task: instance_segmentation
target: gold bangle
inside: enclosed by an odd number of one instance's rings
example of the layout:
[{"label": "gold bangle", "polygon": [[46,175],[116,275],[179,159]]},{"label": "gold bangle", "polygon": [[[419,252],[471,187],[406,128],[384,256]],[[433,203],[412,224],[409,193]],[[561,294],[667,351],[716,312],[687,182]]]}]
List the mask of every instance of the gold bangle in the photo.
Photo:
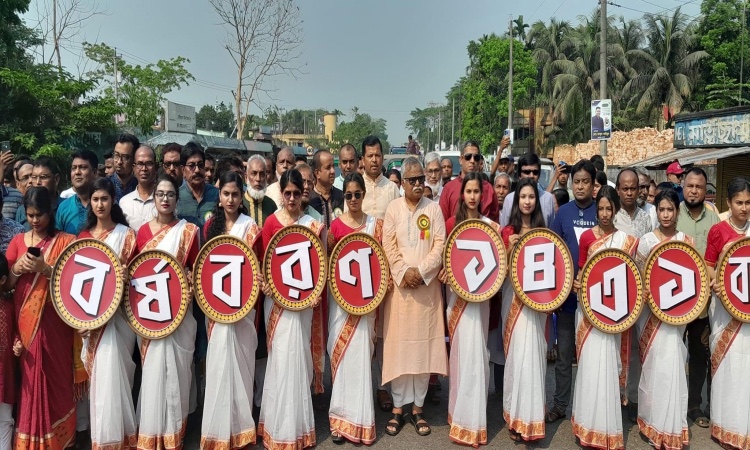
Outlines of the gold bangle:
[{"label": "gold bangle", "polygon": [[14,267],[15,266],[11,266],[11,273],[15,276],[20,278],[23,274],[19,274],[15,272]]}]

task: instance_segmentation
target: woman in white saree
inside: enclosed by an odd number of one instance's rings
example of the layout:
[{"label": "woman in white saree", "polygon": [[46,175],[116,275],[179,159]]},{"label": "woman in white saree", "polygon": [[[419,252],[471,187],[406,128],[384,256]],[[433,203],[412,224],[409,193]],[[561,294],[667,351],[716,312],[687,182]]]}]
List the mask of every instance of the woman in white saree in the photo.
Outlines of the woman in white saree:
[{"label": "woman in white saree", "polygon": [[[207,318],[208,345],[206,369],[206,387],[200,445],[202,449],[217,449],[236,450],[255,443],[256,439],[255,423],[252,414],[255,365],[255,352],[258,343],[255,323],[256,307],[250,313],[235,323],[217,323]],[[212,218],[205,225],[205,242],[220,235],[230,235],[245,241],[250,247],[254,246],[261,232],[254,220],[247,215],[242,200],[244,182],[241,176],[233,172],[225,172],[219,178],[219,199]],[[256,274],[257,279],[259,283],[260,274]]]},{"label": "woman in white saree", "polygon": [[[683,339],[686,325],[677,326],[663,322],[645,307],[636,324],[642,368],[639,387],[638,425],[641,433],[648,438],[656,449],[676,450],[688,445],[689,434],[687,424],[687,413],[688,391],[686,369],[687,349]],[[679,212],[679,198],[673,189],[659,192],[655,198],[659,227],[641,238],[638,247],[636,261],[642,272],[651,251],[661,242],[672,240],[693,243],[693,239],[676,229]]]},{"label": "woman in white saree", "polygon": [[[621,413],[621,389],[625,388],[628,354],[622,350],[629,348],[629,342],[621,343],[621,334],[608,334],[595,328],[583,314],[582,309],[578,308],[576,312],[576,350],[578,361],[571,421],[574,434],[583,446],[605,449],[625,449]],[[598,225],[584,232],[581,236],[579,246],[579,268],[583,268],[586,262],[598,251],[611,248],[620,249],[634,257],[639,240],[615,228],[613,221],[620,208],[619,198],[614,188],[610,186],[602,186],[596,198]],[[581,271],[574,284],[574,290],[579,291]]]},{"label": "woman in white saree", "polygon": [[[83,347],[81,357],[90,379],[89,401],[92,448],[112,450],[128,450],[137,448],[137,424],[131,389],[134,380],[135,364],[132,357],[137,337],[130,327],[121,308],[106,325],[83,335]],[[136,249],[136,233],[128,227],[124,214],[115,201],[115,186],[109,178],[100,178],[93,185],[87,221],[84,230],[79,234],[78,239],[90,238],[102,241],[115,251],[123,265],[127,265]]]},{"label": "woman in white saree", "polygon": [[[269,351],[258,430],[266,448],[302,449],[316,445],[316,437],[311,392],[310,388],[313,380],[313,368],[311,342],[313,315],[313,307],[320,303],[319,298],[311,308],[299,311],[284,310],[273,300],[270,286],[263,284],[266,324]],[[282,173],[280,181],[284,207],[267,219],[262,230],[262,246],[265,251],[276,232],[289,225],[296,224],[308,227],[325,242],[325,226],[304,213],[301,208],[301,199],[304,183],[302,176],[295,168]]]},{"label": "woman in white saree", "polygon": [[[139,421],[138,450],[182,449],[191,400],[195,395],[195,389],[191,389],[193,356],[197,325],[192,313],[192,302],[182,322],[174,332],[162,339],[140,339],[140,348],[142,363],[142,381],[138,409]],[[175,180],[168,175],[162,175],[158,178],[154,196],[158,216],[138,229],[137,246],[139,252],[156,249],[171,253],[187,270],[194,262],[198,252],[198,226],[176,219],[175,212],[179,191]]]},{"label": "woman in white saree", "polygon": [[709,308],[711,327],[710,345],[712,382],[711,387],[711,434],[723,448],[749,450],[750,446],[750,385],[747,381],[747,375],[750,371],[750,323],[741,322],[729,314],[720,299],[715,270],[721,253],[737,240],[750,236],[750,182],[741,178],[735,178],[727,187],[727,202],[730,212],[730,217],[712,227],[707,237],[707,246],[705,259],[714,283],[714,293]]},{"label": "woman in white saree", "polygon": [[[328,351],[331,362],[332,386],[329,414],[330,428],[333,442],[339,444],[347,440],[356,443],[372,444],[376,438],[373,395],[371,395],[372,373],[370,368],[374,350],[375,326],[375,312],[360,316],[351,315],[346,311],[331,297],[329,303]],[[333,221],[328,234],[329,254],[340,240],[353,233],[362,232],[374,237],[380,243],[382,239],[383,220],[365,214],[361,209],[366,190],[363,178],[358,172],[345,176],[343,184],[347,212]]]}]

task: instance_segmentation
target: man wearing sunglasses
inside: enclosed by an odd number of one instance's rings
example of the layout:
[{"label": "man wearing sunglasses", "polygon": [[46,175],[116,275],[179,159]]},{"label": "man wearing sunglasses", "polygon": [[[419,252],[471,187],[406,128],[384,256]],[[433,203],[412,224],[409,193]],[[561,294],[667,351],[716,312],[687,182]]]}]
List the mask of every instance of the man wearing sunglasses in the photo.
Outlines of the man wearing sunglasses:
[{"label": "man wearing sunglasses", "polygon": [[[519,158],[517,166],[519,169],[519,179],[530,178],[538,183],[540,172],[541,174],[541,162],[539,157],[534,153],[528,153]],[[555,204],[554,195],[539,187],[540,203],[547,227],[551,226],[554,219],[555,213],[554,206]],[[509,224],[511,208],[504,208],[500,213],[500,226],[503,227]],[[505,200],[505,204],[512,206],[515,192],[510,192]]]},{"label": "man wearing sunglasses", "polygon": [[162,168],[163,172],[173,177],[177,182],[177,186],[182,186],[183,182],[181,159],[182,145],[173,142],[171,143],[167,143],[162,149]]},{"label": "man wearing sunglasses", "polygon": [[[469,141],[464,144],[460,161],[462,170],[460,176],[444,185],[440,196],[439,203],[443,214],[444,220],[454,216],[458,207],[463,178],[466,174],[471,172],[480,173],[483,167],[483,160],[478,143],[474,141]],[[487,181],[483,181],[482,188],[481,214],[493,220],[497,220],[499,209],[496,193],[492,185]]]},{"label": "man wearing sunglasses", "polygon": [[219,190],[205,181],[205,155],[201,145],[191,141],[184,146],[181,155],[182,174],[186,184],[181,186],[177,206],[177,210],[180,215],[201,227],[205,224],[206,220],[211,217],[214,208],[219,199]]}]

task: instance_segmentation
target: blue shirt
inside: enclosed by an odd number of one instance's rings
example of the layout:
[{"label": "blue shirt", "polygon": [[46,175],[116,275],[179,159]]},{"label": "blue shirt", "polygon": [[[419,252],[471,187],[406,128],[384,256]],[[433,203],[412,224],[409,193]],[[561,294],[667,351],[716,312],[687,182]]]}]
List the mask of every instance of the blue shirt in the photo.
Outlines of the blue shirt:
[{"label": "blue shirt", "polygon": [[[573,261],[574,271],[574,277],[577,276],[579,256],[579,239],[585,230],[592,228],[597,224],[596,209],[595,202],[592,201],[588,207],[581,209],[575,201],[560,206],[550,229],[560,236],[566,244],[570,252]],[[562,310],[569,313],[575,312],[577,305],[577,295],[571,292],[562,307]]]},{"label": "blue shirt", "polygon": [[196,200],[188,186],[183,184],[179,191],[179,199],[177,205],[177,212],[180,216],[202,228],[205,223],[213,214],[213,210],[219,200],[219,189],[214,186],[209,184],[205,184],[202,197],[200,203]]},{"label": "blue shirt", "polygon": [[130,181],[125,185],[122,184],[117,174],[115,173],[108,178],[113,182],[115,189],[115,202],[119,203],[120,199],[126,195],[132,192],[136,189],[138,182],[135,176],[131,176]]},{"label": "blue shirt", "polygon": [[83,205],[77,194],[64,200],[59,205],[55,217],[55,228],[70,234],[78,235],[85,225],[88,213],[88,207]]},{"label": "blue shirt", "polygon": [[3,205],[2,212],[2,217],[12,220],[16,218],[17,209],[23,204],[23,197],[17,189],[0,185],[0,189],[2,190]]}]

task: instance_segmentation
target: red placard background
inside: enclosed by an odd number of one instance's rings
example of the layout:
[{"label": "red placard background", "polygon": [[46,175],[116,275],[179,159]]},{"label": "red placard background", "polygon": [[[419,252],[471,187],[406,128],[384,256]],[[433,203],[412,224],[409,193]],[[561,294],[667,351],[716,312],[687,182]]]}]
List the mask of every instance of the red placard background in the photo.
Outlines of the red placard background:
[{"label": "red placard background", "polygon": [[[467,228],[459,233],[456,237],[451,248],[450,259],[451,268],[454,278],[459,285],[468,292],[476,295],[480,295],[490,290],[493,286],[498,277],[502,264],[497,248],[489,235],[479,228]],[[464,273],[464,269],[472,259],[477,258],[480,264],[477,268],[478,273],[485,267],[485,263],[480,256],[480,252],[473,250],[463,250],[458,248],[456,241],[460,239],[463,240],[489,242],[496,264],[497,265],[476,291],[469,291],[467,279]]]},{"label": "red placard background", "polygon": [[[138,310],[138,303],[143,299],[143,295],[136,291],[132,284],[128,283],[129,295],[128,299],[133,315],[142,326],[152,331],[160,331],[169,327],[174,321],[178,314],[182,300],[182,291],[178,274],[174,268],[167,263],[160,273],[169,273],[168,286],[168,292],[170,307],[171,320],[163,322],[158,322],[140,317]],[[151,258],[142,262],[132,273],[131,280],[156,274],[154,273],[154,267],[165,260],[158,258]],[[151,311],[156,311],[157,302],[154,300],[150,305]],[[155,287],[152,283],[148,285],[153,289]]]},{"label": "red placard background", "polygon": [[[299,297],[295,299],[289,296],[289,291],[290,287],[284,284],[281,271],[281,265],[288,259],[294,256],[294,252],[279,255],[274,251],[271,257],[271,275],[275,288],[285,301],[292,303],[301,303],[307,301],[317,285],[321,269],[319,265],[319,260],[320,256],[316,247],[313,243],[308,250],[312,275],[313,287],[307,290],[293,288],[299,291]],[[310,242],[307,236],[294,232],[286,235],[281,238],[276,246],[276,249],[289,245],[307,241]],[[292,266],[292,271],[295,278],[301,278],[301,265],[298,263]]]},{"label": "red placard background", "polygon": [[[340,258],[336,267],[336,276],[334,281],[343,299],[348,303],[355,307],[360,308],[365,306],[375,299],[378,293],[378,288],[381,282],[382,276],[382,270],[378,258],[377,253],[373,250],[369,257],[369,261],[371,270],[371,276],[373,291],[373,296],[367,299],[362,298],[362,291],[359,285],[353,286],[340,280],[339,275],[341,260]],[[355,240],[345,244],[338,254],[343,257],[353,251],[357,251],[364,248],[372,248],[366,242]],[[351,274],[359,281],[361,277],[361,265],[351,262]]]},{"label": "red placard background", "polygon": [[[83,256],[111,266],[111,270],[106,274],[102,293],[97,311],[97,316],[93,317],[87,314],[72,297],[71,292],[73,278],[76,274],[90,270],[91,268],[74,261],[74,257],[70,257],[62,269],[61,274],[59,278],[61,299],[69,313],[77,320],[89,322],[95,320],[106,312],[109,307],[115,300],[115,294],[117,282],[117,273],[110,259],[105,252],[98,248],[94,247],[82,247],[74,253]],[[84,298],[89,298],[93,284],[90,280],[83,284],[82,294]]]},{"label": "red placard background", "polygon": [[[731,279],[733,273],[741,268],[740,266],[727,263],[724,271],[724,275],[723,279],[726,296],[730,303],[742,314],[750,314],[750,303],[744,303],[738,299],[736,295],[734,295],[731,289]],[[750,244],[738,247],[731,255],[731,257],[750,257]],[[745,289],[750,289],[750,286],[746,286]]]},{"label": "red placard background", "polygon": [[[523,286],[524,290],[529,298],[536,303],[541,304],[548,304],[555,300],[563,290],[565,283],[565,279],[566,273],[564,269],[565,261],[562,253],[559,248],[555,246],[555,289],[535,291],[530,292],[527,287]],[[544,237],[538,236],[529,240],[520,251],[517,265],[515,269],[519,284],[523,285],[523,272],[526,248],[531,246],[549,243],[555,245],[553,241]],[[541,274],[536,275],[541,277]]]},{"label": "red placard background", "polygon": [[[250,299],[251,292],[255,283],[255,275],[250,261],[242,250],[236,246],[231,244],[220,244],[209,252],[203,264],[200,281],[206,301],[219,313],[225,315],[229,315],[237,313]],[[241,305],[237,308],[233,308],[228,305],[222,300],[213,295],[212,284],[213,286],[213,275],[216,271],[226,267],[226,263],[210,263],[210,255],[242,256],[245,261],[242,265],[241,276]],[[227,276],[223,280],[223,287],[224,292],[229,292],[231,277]]]},{"label": "red placard background", "polygon": [[[696,289],[696,293],[693,297],[678,305],[668,310],[664,310],[661,305],[660,295],[659,291],[661,286],[673,279],[679,282],[681,280],[679,275],[660,267],[658,262],[652,265],[649,281],[649,291],[653,297],[660,309],[666,314],[673,317],[681,317],[691,312],[699,300],[702,287],[702,283],[699,275],[700,269],[694,260],[685,252],[675,248],[664,251],[660,256],[676,264],[689,269],[694,272],[694,277]],[[675,294],[681,292],[682,288],[679,284]]]},{"label": "red placard background", "polygon": [[[591,287],[597,283],[602,281],[604,272],[614,268],[625,263],[626,268],[628,303],[628,314],[619,321],[615,322],[592,308],[591,310],[595,317],[606,325],[612,326],[620,324],[628,319],[636,306],[638,294],[637,289],[637,284],[641,281],[636,278],[629,265],[619,258],[611,256],[607,256],[596,262],[589,273],[586,286],[581,287],[590,292]],[[602,296],[603,304],[611,308],[615,308],[614,296],[606,296],[602,290]],[[589,302],[591,301],[589,294]]]}]

